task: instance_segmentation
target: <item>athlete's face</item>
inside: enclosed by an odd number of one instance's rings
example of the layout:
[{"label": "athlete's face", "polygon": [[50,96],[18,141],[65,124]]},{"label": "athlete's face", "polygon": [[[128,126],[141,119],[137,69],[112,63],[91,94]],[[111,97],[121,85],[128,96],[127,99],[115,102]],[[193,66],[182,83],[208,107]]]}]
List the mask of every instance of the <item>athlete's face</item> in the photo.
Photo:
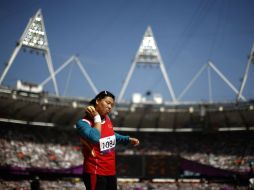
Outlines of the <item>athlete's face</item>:
[{"label": "athlete's face", "polygon": [[114,105],[114,103],[115,103],[113,98],[108,96],[106,96],[106,97],[102,99],[98,99],[96,100],[96,104],[95,108],[98,113],[102,116],[104,116],[110,113]]}]

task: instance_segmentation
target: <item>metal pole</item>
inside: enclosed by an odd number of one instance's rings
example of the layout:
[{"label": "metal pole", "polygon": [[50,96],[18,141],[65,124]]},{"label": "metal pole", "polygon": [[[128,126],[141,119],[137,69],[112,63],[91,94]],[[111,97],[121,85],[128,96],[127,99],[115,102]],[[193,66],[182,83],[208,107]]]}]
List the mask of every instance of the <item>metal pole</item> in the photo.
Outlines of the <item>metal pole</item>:
[{"label": "metal pole", "polygon": [[[55,76],[59,73],[70,63],[71,63],[72,60],[73,62],[74,56],[71,56],[68,60],[55,71],[53,75]],[[44,81],[40,83],[40,85],[45,86],[52,78],[52,76],[49,76],[49,77],[44,80]]]},{"label": "metal pole", "polygon": [[[209,65],[220,77],[237,95],[239,93],[237,89],[235,88],[233,84],[231,84],[229,80],[215,67],[211,61],[209,61]],[[244,96],[240,96],[241,99],[245,101],[246,101],[246,98]]]},{"label": "metal pole", "polygon": [[211,78],[211,74],[210,67],[207,67],[208,76],[208,80],[209,94],[209,102],[212,103],[213,102],[212,93],[212,87]]},{"label": "metal pole", "polygon": [[98,90],[97,89],[93,83],[87,72],[85,70],[79,59],[76,57],[75,58],[76,62],[78,65],[83,75],[87,80],[89,83],[89,84],[93,90],[95,94],[98,94]]},{"label": "metal pole", "polygon": [[16,46],[8,62],[7,63],[7,64],[1,76],[0,81],[0,85],[1,85],[4,79],[10,68],[13,63],[14,60],[22,46],[21,42],[20,44],[19,42],[18,46]]},{"label": "metal pole", "polygon": [[240,87],[240,90],[237,97],[237,101],[239,101],[241,96],[242,96],[243,90],[245,86],[248,76],[248,74],[250,67],[251,64],[254,60],[254,43],[250,54],[250,55],[248,59],[248,62],[246,66],[244,75],[243,80]]},{"label": "metal pole", "polygon": [[185,94],[197,79],[203,71],[207,66],[207,64],[204,64],[201,68],[192,79],[186,87],[181,93],[178,98],[179,101]]},{"label": "metal pole", "polygon": [[120,93],[118,97],[118,102],[122,101],[122,99],[128,84],[131,77],[133,73],[136,63],[136,58],[132,63],[131,67],[129,71],[122,87]]},{"label": "metal pole", "polygon": [[50,51],[48,50],[45,55],[46,60],[48,67],[53,83],[56,95],[59,96],[58,86],[57,85],[56,78],[55,78],[53,66],[51,58]]}]

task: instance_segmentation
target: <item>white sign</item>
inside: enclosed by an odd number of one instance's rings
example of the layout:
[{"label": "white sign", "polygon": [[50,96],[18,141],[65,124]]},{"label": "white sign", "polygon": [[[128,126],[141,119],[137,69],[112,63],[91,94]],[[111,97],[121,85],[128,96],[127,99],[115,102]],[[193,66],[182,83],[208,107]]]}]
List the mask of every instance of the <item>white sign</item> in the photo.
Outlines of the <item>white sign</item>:
[{"label": "white sign", "polygon": [[99,141],[100,145],[100,151],[103,152],[110,150],[114,148],[115,148],[116,144],[116,140],[115,135],[113,135],[111,136],[105,137],[100,139]]}]

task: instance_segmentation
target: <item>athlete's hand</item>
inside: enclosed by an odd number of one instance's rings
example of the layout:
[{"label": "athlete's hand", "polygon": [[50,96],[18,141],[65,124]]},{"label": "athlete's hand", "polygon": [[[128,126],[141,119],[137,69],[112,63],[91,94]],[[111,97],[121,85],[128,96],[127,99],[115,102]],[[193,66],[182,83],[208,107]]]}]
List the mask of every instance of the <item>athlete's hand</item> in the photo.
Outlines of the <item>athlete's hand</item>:
[{"label": "athlete's hand", "polygon": [[98,116],[98,113],[94,107],[95,106],[88,106],[85,108],[85,112],[92,118],[94,118],[97,114]]},{"label": "athlete's hand", "polygon": [[138,146],[140,143],[138,139],[136,138],[129,137],[131,138],[129,138],[131,145],[136,146]]}]

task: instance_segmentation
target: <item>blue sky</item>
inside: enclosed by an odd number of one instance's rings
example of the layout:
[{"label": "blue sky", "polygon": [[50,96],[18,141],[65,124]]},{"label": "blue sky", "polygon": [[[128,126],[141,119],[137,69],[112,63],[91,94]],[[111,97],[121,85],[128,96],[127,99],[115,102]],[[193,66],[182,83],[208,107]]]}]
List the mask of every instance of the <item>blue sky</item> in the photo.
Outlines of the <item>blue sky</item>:
[{"label": "blue sky", "polygon": [[[109,90],[118,96],[133,59],[138,49],[147,27],[151,26],[152,30],[177,98],[201,67],[210,60],[228,79],[235,87],[239,90],[249,54],[254,42],[254,26],[253,22],[254,14],[254,0],[136,0],[72,0],[42,0],[1,0],[0,5],[0,22],[1,26],[0,45],[0,71],[2,72],[5,64],[11,55],[16,43],[22,34],[30,18],[41,7],[53,63],[55,69],[59,68],[72,54],[77,54],[84,67],[98,90]],[[35,83],[40,83],[49,76],[46,62],[42,55],[25,51],[20,51],[3,82],[4,85],[14,86],[18,79]],[[159,68],[155,69],[140,67],[136,67],[123,98],[130,101],[132,93],[137,92],[145,95],[147,91],[162,94],[164,100],[171,101],[171,97]],[[56,77],[61,95],[88,98],[92,98],[95,94],[75,64],[66,68]],[[182,101],[208,101],[209,97],[208,88],[208,77],[207,70],[205,70],[182,99]],[[211,70],[212,92],[213,101],[235,101],[236,95],[218,76],[215,72]],[[248,80],[245,87],[243,95],[248,99],[254,99],[254,68],[251,67]],[[54,93],[53,86],[51,82],[45,86],[45,90]]]}]

